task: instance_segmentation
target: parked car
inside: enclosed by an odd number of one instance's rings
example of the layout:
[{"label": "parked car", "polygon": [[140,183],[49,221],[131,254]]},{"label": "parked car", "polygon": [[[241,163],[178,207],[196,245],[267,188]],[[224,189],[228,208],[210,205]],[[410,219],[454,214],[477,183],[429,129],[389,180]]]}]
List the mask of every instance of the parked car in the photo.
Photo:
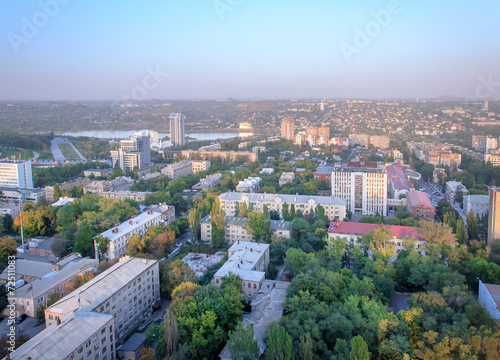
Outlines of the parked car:
[{"label": "parked car", "polygon": [[6,327],[9,327],[15,324],[15,320],[13,319],[9,319],[6,323]]},{"label": "parked car", "polygon": [[25,320],[27,317],[27,315],[25,314],[20,315],[17,319],[16,317],[15,323],[18,324]]}]

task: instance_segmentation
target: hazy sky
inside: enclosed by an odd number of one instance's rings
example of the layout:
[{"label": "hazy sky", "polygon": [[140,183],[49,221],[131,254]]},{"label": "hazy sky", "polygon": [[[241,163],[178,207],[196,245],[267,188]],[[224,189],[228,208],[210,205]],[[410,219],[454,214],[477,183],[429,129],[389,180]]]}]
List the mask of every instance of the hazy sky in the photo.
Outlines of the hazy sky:
[{"label": "hazy sky", "polygon": [[318,98],[347,98],[432,97],[444,95],[473,96],[481,78],[496,81],[489,91],[493,97],[500,97],[500,20],[500,4],[499,0],[470,1],[402,0],[398,1],[358,0],[198,0],[156,1],[70,0],[12,1],[2,0],[0,15],[0,100],[23,100],[163,99],[217,99],[231,97],[239,99]]}]

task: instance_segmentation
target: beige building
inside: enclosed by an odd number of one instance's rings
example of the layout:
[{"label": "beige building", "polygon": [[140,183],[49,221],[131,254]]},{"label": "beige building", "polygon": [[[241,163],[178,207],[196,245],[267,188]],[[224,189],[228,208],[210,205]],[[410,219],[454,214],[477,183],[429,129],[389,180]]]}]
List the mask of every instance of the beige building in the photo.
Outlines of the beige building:
[{"label": "beige building", "polygon": [[115,340],[114,332],[115,328],[113,316],[94,312],[78,311],[67,315],[58,322],[46,328],[10,354],[10,360],[58,359],[71,360],[78,359],[91,360],[89,359],[110,360],[115,359]]},{"label": "beige building", "polygon": [[496,153],[485,153],[484,158],[485,163],[486,163],[490,162],[494,167],[500,166],[500,154]]},{"label": "beige building", "polygon": [[227,276],[231,273],[238,276],[242,279],[242,284],[245,300],[250,301],[259,290],[265,278],[265,274],[269,264],[269,244],[264,244],[251,242],[239,241],[231,246],[228,251],[228,260],[216,273],[212,281],[216,286],[220,286],[222,282],[223,277]]},{"label": "beige building", "polygon": [[373,135],[371,136],[370,137],[370,144],[376,148],[388,148],[389,146],[389,137],[387,136],[382,135],[382,136],[377,135]]},{"label": "beige building", "polygon": [[[84,178],[80,178],[73,180],[56,184],[58,185],[61,192],[66,190],[70,191],[73,187],[80,186],[84,186],[90,183],[92,181],[91,180],[85,177]],[[45,197],[47,202],[52,203],[55,201],[54,196],[54,186],[46,186],[45,189]]]},{"label": "beige building", "polygon": [[200,157],[204,159],[209,159],[213,157],[222,158],[228,160],[236,160],[240,157],[248,158],[248,161],[257,161],[257,154],[253,152],[243,151],[202,151],[201,149],[197,151],[195,150],[183,150],[181,153],[183,158],[187,158],[188,159],[193,157],[198,158]]},{"label": "beige building", "polygon": [[174,180],[182,176],[185,176],[193,174],[191,161],[183,160],[182,161],[172,164],[170,164],[165,167],[161,170],[161,173],[165,176],[173,180]]},{"label": "beige building", "polygon": [[281,136],[286,139],[289,140],[294,140],[294,119],[283,119],[281,123]]},{"label": "beige building", "polygon": [[93,181],[84,186],[83,189],[84,194],[90,193],[98,195],[103,192],[108,191],[130,190],[130,186],[134,184],[134,180],[128,177],[118,177],[112,180],[105,180]]},{"label": "beige building", "polygon": [[[244,227],[246,224],[246,218],[230,216],[225,216],[225,222],[226,226],[225,231],[225,239],[228,243],[232,244],[238,241],[246,241],[253,242],[254,240],[253,236],[247,232],[247,231]],[[291,236],[292,222],[281,220],[271,220],[271,226],[273,235],[277,237],[290,238]],[[210,215],[203,218],[200,223],[201,233],[201,240],[207,242],[211,242],[211,233],[212,227]]]},{"label": "beige building", "polygon": [[489,208],[488,227],[487,244],[490,245],[493,239],[500,239],[500,188],[490,188],[489,193]]},{"label": "beige building", "polygon": [[88,170],[84,170],[84,176],[87,177],[93,176],[97,178],[98,177],[108,178],[110,174],[110,170],[108,169],[86,169]]},{"label": "beige building", "polygon": [[98,195],[105,198],[124,200],[130,199],[138,202],[142,203],[146,200],[146,196],[152,192],[139,192],[127,190],[125,191],[108,191],[100,192]]},{"label": "beige building", "polygon": [[283,172],[280,177],[279,180],[279,185],[282,186],[288,183],[292,183],[295,179],[295,174],[292,172]]},{"label": "beige building", "polygon": [[306,216],[309,212],[315,210],[319,204],[325,209],[325,214],[330,221],[337,219],[343,220],[346,215],[346,203],[343,199],[327,196],[294,195],[278,194],[244,193],[236,192],[227,192],[219,195],[222,208],[227,216],[235,216],[236,210],[240,203],[244,202],[248,204],[252,203],[255,210],[263,211],[265,204],[270,211],[277,211],[282,219],[283,213],[283,205],[286,204],[289,206],[294,203],[296,211],[300,210]]},{"label": "beige building", "polygon": [[192,171],[193,173],[197,173],[201,171],[208,171],[210,167],[211,163],[211,161],[209,160],[191,160],[192,167]]},{"label": "beige building", "polygon": [[361,145],[367,147],[368,147],[369,141],[369,135],[363,134],[350,134],[349,137],[349,144],[354,146],[355,145]]},{"label": "beige building", "polygon": [[236,187],[236,191],[241,192],[246,192],[253,193],[257,192],[260,188],[261,187],[262,179],[259,177],[249,177],[249,178],[239,181],[238,185]]},{"label": "beige building", "polygon": [[159,274],[159,264],[156,260],[127,257],[121,258],[119,262],[63,298],[45,310],[45,324],[49,327],[70,313],[89,312],[95,312],[110,315],[115,319],[114,336],[116,343],[121,343],[128,334],[150,316],[154,307],[159,306],[160,297]]}]

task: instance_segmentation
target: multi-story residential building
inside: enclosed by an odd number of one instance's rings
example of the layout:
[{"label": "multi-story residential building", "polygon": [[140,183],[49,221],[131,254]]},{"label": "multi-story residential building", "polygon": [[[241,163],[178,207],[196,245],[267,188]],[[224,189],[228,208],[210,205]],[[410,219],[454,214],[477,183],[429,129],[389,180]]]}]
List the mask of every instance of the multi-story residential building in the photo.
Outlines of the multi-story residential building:
[{"label": "multi-story residential building", "polygon": [[8,214],[14,219],[15,218],[19,215],[20,211],[19,204],[14,203],[9,201],[5,202],[4,201],[0,201],[0,217],[3,217]]},{"label": "multi-story residential building", "polygon": [[0,162],[0,187],[31,189],[33,188],[32,171],[31,161],[8,161],[4,160]]},{"label": "multi-story residential building", "polygon": [[293,182],[295,179],[295,173],[291,172],[283,172],[280,177],[279,180],[279,185],[282,186],[283,186],[288,183],[293,183]]},{"label": "multi-story residential building", "polygon": [[167,165],[167,166],[162,169],[161,168],[161,173],[165,176],[173,180],[174,180],[182,176],[185,176],[190,175],[193,173],[192,169],[192,165],[191,161],[186,160],[182,160],[182,161],[172,164]]},{"label": "multi-story residential building", "polygon": [[84,176],[87,177],[93,176],[97,178],[108,178],[110,174],[109,169],[86,169],[88,170],[84,170]]},{"label": "multi-story residential building", "polygon": [[267,175],[270,175],[274,173],[274,168],[264,168],[258,173],[262,175],[264,174]]},{"label": "multi-story residential building", "polygon": [[448,181],[450,182],[446,182],[446,196],[449,202],[454,203],[457,191],[457,190],[461,190],[462,193],[464,198],[468,195],[468,191],[466,187],[461,183],[463,182],[452,181]]},{"label": "multi-story residential building", "polygon": [[392,149],[392,154],[395,161],[398,160],[403,160],[403,153],[400,151],[396,149],[394,149],[393,151]]},{"label": "multi-story residential building", "polygon": [[382,136],[377,135],[373,135],[371,136],[370,137],[370,144],[376,148],[388,148],[389,146],[389,137],[387,136],[382,135]]},{"label": "multi-story residential building", "polygon": [[[18,258],[15,261],[15,281],[23,280],[26,284],[36,279],[40,279],[45,275],[55,270],[50,262],[42,262]],[[8,268],[6,267],[0,275],[0,284],[6,284],[10,281]]]},{"label": "multi-story residential building", "polygon": [[363,146],[368,147],[369,143],[369,135],[363,134],[350,134],[349,137],[349,144],[352,145],[359,145]]},{"label": "multi-story residential building", "polygon": [[406,177],[403,165],[399,162],[396,164],[386,166],[388,182],[388,186],[389,194],[392,199],[399,199],[405,196],[407,196],[408,192],[415,190],[414,184]]},{"label": "multi-story residential building", "polygon": [[90,193],[94,194],[99,195],[104,192],[111,191],[126,191],[130,189],[131,185],[134,185],[134,180],[130,178],[126,177],[119,177],[112,180],[99,180],[93,181],[83,186],[83,193],[85,194]]},{"label": "multi-story residential building", "polygon": [[111,151],[112,167],[120,167],[124,172],[128,169],[142,169],[148,167],[151,163],[150,136],[141,136],[139,137],[132,137],[128,139],[120,140],[119,149]]},{"label": "multi-story residential building", "polygon": [[406,194],[407,200],[407,209],[414,219],[423,219],[427,221],[434,221],[435,213],[435,209],[430,200],[428,196],[425,192],[417,191],[410,191]]},{"label": "multi-story residential building", "polygon": [[158,132],[151,130],[144,130],[134,133],[134,137],[149,136],[150,138],[150,143],[151,149],[155,143],[157,145],[161,143],[159,139],[159,135]]},{"label": "multi-story residential building", "polygon": [[345,137],[335,137],[331,139],[330,144],[330,145],[343,146],[349,146],[349,138]]},{"label": "multi-story residential building", "polygon": [[[226,226],[225,231],[225,240],[231,244],[237,241],[254,241],[253,237],[244,227],[246,224],[246,218],[230,216],[225,216],[225,222]],[[275,237],[291,238],[291,230],[292,222],[281,220],[271,220],[271,226],[273,234]],[[212,239],[211,234],[212,227],[210,215],[203,218],[200,223],[201,233],[201,240],[207,242],[211,242]]]},{"label": "multi-story residential building", "polygon": [[283,119],[281,123],[281,136],[286,139],[289,140],[294,140],[294,119]]},{"label": "multi-story residential building", "polygon": [[333,171],[335,166],[333,165],[327,166],[329,165],[324,165],[326,166],[319,166],[316,170],[313,175],[314,180],[318,180],[324,182],[330,186],[331,184],[331,175]]},{"label": "multi-story residential building", "polygon": [[482,152],[486,152],[489,150],[493,150],[498,148],[498,138],[494,136],[478,135],[472,135],[472,147],[476,150]]},{"label": "multi-story residential building", "polygon": [[485,163],[491,163],[494,167],[500,166],[500,154],[497,152],[493,152],[489,153],[485,153],[484,155],[484,159]]},{"label": "multi-story residential building", "polygon": [[170,116],[170,141],[174,146],[183,145],[185,144],[185,116],[180,113],[172,113]]},{"label": "multi-story residential building", "polygon": [[126,250],[128,246],[128,239],[137,233],[141,237],[145,235],[151,226],[168,226],[171,222],[165,220],[165,214],[174,212],[174,207],[163,205],[162,208],[154,209],[150,209],[141,213],[134,217],[100,234],[103,237],[109,239],[108,249],[105,255],[105,257],[108,261],[125,256]]},{"label": "multi-story residential building", "polygon": [[220,182],[222,178],[223,177],[221,173],[217,173],[217,174],[210,175],[205,178],[206,179],[201,179],[198,183],[192,186],[192,189],[199,190],[205,190],[205,191],[213,188],[217,186]]},{"label": "multi-story residential building", "polygon": [[442,180],[444,185],[444,180],[446,177],[446,173],[444,168],[435,168],[433,172],[433,183],[436,184],[440,184],[441,178]]},{"label": "multi-story residential building", "polygon": [[121,343],[128,334],[150,316],[154,307],[159,306],[160,298],[159,271],[159,264],[158,260],[135,258],[126,256],[113,266],[58,301],[45,310],[45,322],[47,328],[61,320],[65,315],[82,312],[94,312],[114,316],[114,332],[113,336],[117,344]]},{"label": "multi-story residential building", "polygon": [[15,290],[15,296],[9,298],[9,303],[16,302],[16,315],[26,314],[27,316],[34,317],[39,306],[45,307],[51,295],[55,294],[60,297],[66,295],[65,290],[65,284],[69,281],[73,280],[77,274],[83,274],[90,271],[95,271],[99,261],[95,259],[81,258],[81,254],[71,254],[60,260],[56,266],[52,266],[52,271],[39,278],[32,281]]},{"label": "multi-story residential building", "polygon": [[308,135],[316,136],[317,138],[318,134],[318,127],[313,125],[311,125],[306,128]]},{"label": "multi-story residential building", "polygon": [[252,142],[242,142],[238,144],[238,148],[240,149],[244,149],[248,148],[251,143]]},{"label": "multi-story residential building", "polygon": [[197,173],[201,171],[208,171],[210,167],[211,163],[211,161],[209,160],[191,160],[192,170],[193,173]]},{"label": "multi-story residential building", "polygon": [[329,139],[330,137],[330,127],[324,126],[322,126],[318,128],[318,137],[323,137],[321,138]]},{"label": "multi-story residential building", "polygon": [[214,157],[218,157],[227,160],[236,160],[241,157],[242,158],[246,158],[250,161],[257,161],[257,154],[253,152],[244,151],[222,151],[188,150],[183,150],[181,153],[182,157],[188,159],[192,157],[199,157],[207,159]]},{"label": "multi-story residential building", "polygon": [[464,196],[463,205],[464,214],[468,214],[472,210],[476,217],[482,216],[488,212],[489,208],[489,195],[468,195]]},{"label": "multi-story residential building", "polygon": [[439,155],[439,165],[448,166],[451,168],[458,167],[461,163],[461,154],[454,153],[450,152],[440,152]]},{"label": "multi-story residential building", "polygon": [[236,187],[236,191],[241,192],[255,193],[256,192],[260,189],[262,181],[262,178],[258,177],[249,177],[249,178],[239,181],[238,185]]},{"label": "multi-story residential building", "polygon": [[[74,187],[80,186],[84,186],[92,182],[91,181],[90,179],[86,177],[82,177],[84,178],[79,178],[72,180],[60,183],[57,184],[60,190],[61,191],[70,190]],[[52,203],[55,201],[54,196],[54,186],[46,186],[45,189],[45,198],[47,202]]]},{"label": "multi-story residential building", "polygon": [[253,147],[252,148],[252,152],[259,153],[266,152],[267,150],[265,146],[255,146]]},{"label": "multi-story residential building", "polygon": [[4,200],[16,202],[16,203],[20,202],[24,202],[28,201],[36,204],[40,200],[45,199],[45,189],[35,188],[37,189],[22,189],[7,187],[0,187],[0,191],[3,194]]},{"label": "multi-story residential building", "polygon": [[387,216],[387,174],[386,169],[370,168],[336,167],[332,173],[331,178],[332,196],[346,201],[347,208],[353,213],[360,213],[364,215],[376,215]]},{"label": "multi-story residential building", "polygon": [[490,284],[485,284],[479,279],[478,299],[482,305],[487,311],[493,319],[500,320],[500,285]]},{"label": "multi-story residential building", "polygon": [[200,147],[198,150],[198,151],[215,152],[221,150],[221,144],[219,143],[213,143],[213,144]]},{"label": "multi-story residential building", "polygon": [[66,360],[81,359],[92,359],[111,360],[115,359],[115,353],[116,349],[114,332],[115,330],[115,324],[113,316],[94,312],[79,311],[67,315],[52,325],[43,330],[14,351],[9,354],[9,359],[14,360],[45,359],[62,359]]},{"label": "multi-story residential building", "polygon": [[122,191],[114,191],[110,190],[112,191],[104,191],[97,194],[101,197],[113,199],[126,200],[128,199],[143,203],[145,202],[147,195],[152,194],[151,192],[143,192],[126,190]]},{"label": "multi-story residential building", "polygon": [[493,239],[500,239],[500,188],[495,188],[491,187],[489,191],[489,205],[488,224],[487,245],[490,245]]},{"label": "multi-story residential building", "polygon": [[383,227],[391,231],[393,237],[390,241],[396,244],[396,251],[404,250],[403,243],[404,238],[412,238],[416,241],[415,246],[417,250],[422,251],[425,244],[419,232],[419,228],[407,226],[391,225],[375,224],[351,222],[332,222],[329,227],[328,234],[330,238],[338,237],[347,239],[351,243],[355,245],[361,245],[361,237],[371,231]]},{"label": "multi-story residential building", "polygon": [[250,301],[254,295],[258,292],[265,278],[265,274],[269,264],[269,244],[265,244],[242,241],[237,241],[228,249],[228,260],[216,273],[212,281],[216,286],[220,286],[224,277],[232,273],[238,276],[242,279],[242,286],[246,301]]},{"label": "multi-story residential building", "polygon": [[306,216],[310,211],[314,211],[319,204],[325,209],[325,214],[330,221],[338,219],[344,219],[346,216],[346,205],[345,200],[338,198],[327,196],[294,195],[278,194],[243,193],[237,192],[227,192],[219,195],[222,208],[227,216],[235,216],[237,207],[244,202],[248,205],[252,203],[255,210],[263,211],[265,205],[271,211],[277,211],[282,219],[283,214],[283,205],[289,206],[293,203],[297,212],[299,210]]}]

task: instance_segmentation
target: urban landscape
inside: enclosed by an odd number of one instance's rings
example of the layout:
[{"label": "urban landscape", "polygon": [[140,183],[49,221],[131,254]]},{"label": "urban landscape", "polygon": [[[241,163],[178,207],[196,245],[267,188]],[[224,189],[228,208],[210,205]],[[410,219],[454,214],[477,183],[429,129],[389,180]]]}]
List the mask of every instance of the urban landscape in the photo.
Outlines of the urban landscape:
[{"label": "urban landscape", "polygon": [[[462,33],[460,21],[443,4],[433,7],[432,13],[455,31],[421,45],[433,30],[410,36],[412,45],[398,40],[404,30],[409,35],[427,13],[413,4],[396,1],[353,4],[304,4],[292,1],[287,9],[270,3],[266,13],[244,1],[214,1],[208,9],[173,3],[113,6],[92,1],[90,5],[43,0],[33,5],[10,5],[11,20],[0,26],[12,53],[3,60],[13,71],[0,79],[0,157],[0,359],[139,360],[371,360],[500,360],[500,103],[496,53],[490,48],[496,24],[479,19],[492,19],[499,5],[488,1],[489,10],[457,4],[453,13],[474,18],[474,37],[488,36],[477,43]],[[335,75],[289,46],[324,46],[317,32],[328,27],[338,42]],[[128,83],[121,76],[128,71],[127,61],[148,61],[134,82]],[[464,52],[457,56],[458,40],[490,55],[479,61]],[[413,57],[412,48],[421,50],[422,63],[413,67],[390,57]],[[157,55],[170,58],[169,71],[152,60]],[[178,15],[163,25],[160,9]],[[223,45],[225,57],[214,66],[213,58]],[[304,16],[304,30],[287,22]],[[84,14],[95,20],[96,31],[82,20]],[[124,24],[133,18],[137,35]],[[350,20],[367,23],[343,29]],[[114,96],[113,83],[126,95]],[[81,74],[70,67],[85,63]],[[446,57],[448,66],[436,60],[438,55]],[[333,15],[339,25],[332,25],[327,18]],[[169,33],[166,40],[155,29]],[[27,63],[35,68],[21,73]],[[427,69],[440,79],[428,78]]]}]

